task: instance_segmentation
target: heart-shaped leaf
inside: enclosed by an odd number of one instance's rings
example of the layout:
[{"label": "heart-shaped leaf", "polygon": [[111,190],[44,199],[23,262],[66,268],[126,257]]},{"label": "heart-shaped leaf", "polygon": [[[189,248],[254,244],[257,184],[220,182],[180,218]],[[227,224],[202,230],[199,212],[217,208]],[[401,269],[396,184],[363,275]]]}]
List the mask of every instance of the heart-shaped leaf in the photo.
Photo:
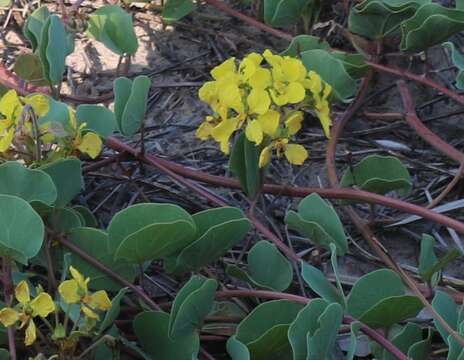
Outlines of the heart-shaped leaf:
[{"label": "heart-shaped leaf", "polygon": [[78,125],[85,124],[85,129],[90,130],[96,133],[101,137],[106,138],[112,134],[116,129],[116,121],[114,113],[105,107],[104,106],[83,104],[78,106],[76,110],[76,117]]},{"label": "heart-shaped leaf", "polygon": [[164,21],[169,22],[167,23],[177,21],[188,15],[196,9],[195,3],[191,0],[167,0],[161,14]]},{"label": "heart-shaped leaf", "polygon": [[135,134],[140,128],[144,120],[147,104],[148,95],[150,87],[150,79],[146,76],[138,76],[132,81],[129,79],[122,77],[116,79],[114,83],[115,103],[114,110],[119,130],[123,135],[130,136]]},{"label": "heart-shaped leaf", "polygon": [[131,15],[123,10],[122,8],[116,5],[105,5],[98,8],[89,18],[87,31],[90,36],[103,43],[110,50],[119,55],[129,54],[132,55],[137,51],[138,45],[138,41],[135,33]]},{"label": "heart-shaped leaf", "polygon": [[291,264],[279,251],[276,246],[267,241],[262,240],[253,246],[248,255],[248,273],[237,267],[227,267],[227,274],[233,275],[258,287],[264,288],[277,291],[285,291],[290,285],[293,278],[293,269]]},{"label": "heart-shaped leaf", "polygon": [[329,303],[335,302],[340,304],[344,304],[344,297],[337,288],[330,283],[325,276],[320,270],[313,266],[304,262],[301,262],[301,268],[302,266],[301,274],[303,279],[310,288],[316,293]]},{"label": "heart-shaped leaf", "polygon": [[197,359],[200,345],[198,334],[194,332],[184,336],[179,336],[172,338],[168,335],[169,315],[163,312],[142,312],[136,316],[133,323],[134,331],[144,351],[151,356],[152,359],[161,360],[190,360]]},{"label": "heart-shaped leaf", "polygon": [[43,171],[30,169],[15,161],[10,161],[0,165],[0,194],[13,195],[21,198],[29,202],[38,201],[51,206],[57,199],[57,191],[54,183],[51,177]]},{"label": "heart-shaped leaf", "polygon": [[216,290],[218,285],[216,281],[212,279],[207,279],[200,276],[193,276],[182,288],[178,293],[173,304],[169,321],[169,335],[174,338],[181,336],[187,336],[195,332],[201,325],[205,317],[209,314],[212,309]]},{"label": "heart-shaped leaf", "polygon": [[441,43],[446,40],[452,35],[464,30],[464,11],[456,9],[447,8],[435,3],[430,3],[420,7],[412,17],[402,22],[401,26],[402,32],[402,38],[400,46],[401,51],[412,53],[422,51],[430,47]]},{"label": "heart-shaped leaf", "polygon": [[348,25],[351,32],[368,38],[375,39],[382,38],[390,34],[399,29],[401,22],[413,16],[418,8],[424,4],[430,3],[430,0],[367,0],[361,2],[352,8],[349,16]]},{"label": "heart-shaped leaf", "polygon": [[[255,308],[238,326],[235,335],[228,340],[227,345],[227,350],[234,360],[251,359],[255,359],[254,353],[250,352],[247,346],[252,344],[252,348],[261,358],[268,355],[267,359],[291,359],[291,347],[287,335],[287,330],[289,326],[303,307],[303,305],[287,300],[276,300],[263,303]],[[263,353],[267,346],[268,351]]]},{"label": "heart-shaped leaf", "polygon": [[286,216],[285,221],[290,229],[295,230],[309,238],[312,243],[329,248],[332,242],[337,247],[337,255],[342,255],[346,252],[348,247],[345,233],[339,217],[331,205],[316,194],[312,194],[301,200],[298,206],[298,213],[293,211],[289,211]]},{"label": "heart-shaped leaf", "polygon": [[23,264],[27,264],[28,260],[36,255],[39,251],[42,245],[44,237],[44,225],[42,219],[34,210],[29,203],[19,197],[7,195],[0,195],[0,255],[17,261]]},{"label": "heart-shaped leaf", "polygon": [[259,161],[260,147],[255,146],[255,144],[251,142],[246,138],[245,133],[242,133],[237,139],[233,147],[230,159],[229,168],[232,173],[240,180],[241,187],[250,199],[253,199],[256,195],[261,185],[261,173],[259,167]]},{"label": "heart-shaped leaf", "polygon": [[382,194],[385,194],[391,191],[396,191],[402,196],[407,195],[412,187],[412,180],[407,169],[398,158],[391,156],[369,155],[356,164],[350,169],[346,170],[340,182],[341,186],[346,187],[355,185],[366,191]]},{"label": "heart-shaped leaf", "polygon": [[[70,241],[112,270],[130,282],[134,280],[136,275],[134,267],[126,262],[113,260],[113,255],[109,250],[108,243],[108,235],[103,231],[92,228],[81,227],[71,230],[68,236]],[[121,289],[122,285],[111,277],[99,270],[82,258],[76,254],[72,254],[72,265],[91,279],[89,287],[93,289],[103,289],[111,291],[116,291]]]},{"label": "heart-shaped leaf", "polygon": [[402,296],[405,292],[405,287],[400,278],[395,272],[387,269],[380,269],[365,275],[358,280],[354,285],[347,299],[347,310],[349,314],[358,319],[368,312],[371,308],[384,299],[395,296]]},{"label": "heart-shaped leaf", "polygon": [[63,207],[70,203],[84,187],[81,162],[76,158],[68,158],[64,159],[61,159],[45,165],[39,169],[48,174],[54,182],[57,192],[57,198],[55,203],[55,207]]},{"label": "heart-shaped leaf", "polygon": [[244,217],[243,213],[240,209],[228,207],[209,209],[193,215],[192,217],[196,225],[197,232],[193,241],[165,263],[165,268],[170,272],[180,273],[184,272],[197,270],[215,261],[243,239],[251,227],[249,220]]},{"label": "heart-shaped leaf", "polygon": [[359,319],[362,322],[373,328],[388,328],[393,325],[417,315],[424,306],[417,296],[403,295],[400,296],[393,296],[381,300],[362,315]]},{"label": "heart-shaped leaf", "polygon": [[62,81],[62,77],[65,70],[65,61],[67,54],[69,44],[69,40],[63,23],[57,15],[50,15],[43,26],[39,46],[39,52],[38,52],[43,68],[44,77],[52,84],[58,84]]}]

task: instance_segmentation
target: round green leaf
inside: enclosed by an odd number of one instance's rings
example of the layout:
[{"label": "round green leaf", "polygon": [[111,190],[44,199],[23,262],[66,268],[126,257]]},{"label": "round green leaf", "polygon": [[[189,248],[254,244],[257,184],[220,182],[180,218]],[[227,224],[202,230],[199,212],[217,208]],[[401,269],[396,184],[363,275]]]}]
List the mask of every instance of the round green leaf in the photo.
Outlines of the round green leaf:
[{"label": "round green leaf", "polygon": [[35,201],[39,201],[45,204],[50,205],[56,201],[57,197],[57,191],[54,183],[51,177],[46,173],[40,170],[34,170],[26,168],[25,166],[15,161],[11,161],[0,165],[0,194],[12,195],[17,196],[29,202]]},{"label": "round green leaf", "polygon": [[105,107],[98,105],[94,105],[82,104],[77,107],[76,112],[76,116],[78,125],[85,124],[85,130],[90,130],[96,133],[101,137],[106,138],[112,134],[116,129],[116,122],[114,113]]},{"label": "round green leaf", "polygon": [[22,79],[27,81],[37,86],[43,86],[47,85],[47,83],[43,73],[43,67],[39,57],[35,54],[25,53],[27,54],[20,54],[17,58],[15,62],[14,68],[14,72]]},{"label": "round green leaf", "polygon": [[53,209],[49,214],[46,220],[56,233],[67,233],[73,229],[80,227],[84,225],[80,215],[78,212],[70,208],[61,208],[57,209]]},{"label": "round green leaf", "polygon": [[0,195],[0,252],[1,256],[5,256],[24,264],[38,253],[42,245],[44,237],[44,225],[40,217],[26,201],[16,196],[4,195]]},{"label": "round green leaf", "polygon": [[198,358],[199,346],[199,338],[196,332],[183,336],[179,336],[175,338],[171,338],[168,334],[169,315],[162,312],[142,312],[136,316],[133,323],[134,331],[143,350],[150,355],[153,360],[190,360]]},{"label": "round green leaf", "polygon": [[79,205],[73,207],[73,210],[77,211],[81,216],[84,220],[83,225],[87,227],[94,227],[94,228],[98,227],[98,221],[95,216],[89,208]]}]

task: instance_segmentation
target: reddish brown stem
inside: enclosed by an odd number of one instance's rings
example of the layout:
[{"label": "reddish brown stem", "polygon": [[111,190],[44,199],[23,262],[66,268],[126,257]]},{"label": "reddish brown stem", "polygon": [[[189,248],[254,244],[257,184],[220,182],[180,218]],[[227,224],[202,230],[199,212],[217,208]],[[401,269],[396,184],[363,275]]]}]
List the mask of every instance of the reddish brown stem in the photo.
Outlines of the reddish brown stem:
[{"label": "reddish brown stem", "polygon": [[464,104],[464,97],[434,81],[422,75],[418,75],[407,71],[402,69],[395,68],[369,61],[364,61],[374,69],[381,72],[408,79],[422,84],[435,89],[444,94],[455,100],[461,104]]},{"label": "reddish brown stem", "polygon": [[[304,305],[308,304],[311,300],[301,296],[279,292],[259,290],[229,290],[225,291],[217,291],[216,298],[250,297],[256,297],[268,299],[280,299],[293,301]],[[408,357],[399,349],[380,333],[365,324],[361,323],[361,330],[368,336],[386,349],[398,359],[401,360],[408,360]],[[345,315],[342,321],[346,324],[350,324],[358,320]]]}]

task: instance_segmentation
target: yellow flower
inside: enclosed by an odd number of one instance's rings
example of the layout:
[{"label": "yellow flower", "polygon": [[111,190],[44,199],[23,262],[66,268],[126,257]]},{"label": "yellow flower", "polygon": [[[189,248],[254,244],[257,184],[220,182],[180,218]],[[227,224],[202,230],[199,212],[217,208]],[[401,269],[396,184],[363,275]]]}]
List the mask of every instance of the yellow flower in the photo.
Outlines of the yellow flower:
[{"label": "yellow flower", "polygon": [[280,119],[280,113],[274,110],[270,110],[262,115],[258,116],[258,118],[249,122],[246,128],[245,133],[247,139],[253,142],[258,145],[262,142],[264,135],[268,135],[272,138],[275,136],[279,127]]},{"label": "yellow flower", "polygon": [[235,58],[233,57],[212,69],[211,74],[215,80],[218,80],[230,77],[234,75],[236,75],[236,69]]},{"label": "yellow flower", "polygon": [[221,123],[214,127],[211,132],[211,136],[220,144],[221,151],[225,154],[229,154],[230,150],[230,138],[237,129],[239,125],[239,120],[236,118],[226,118],[228,119],[223,119]]},{"label": "yellow flower", "polygon": [[67,304],[75,304],[80,303],[82,311],[88,318],[98,320],[100,316],[93,310],[99,310],[106,311],[111,308],[112,304],[106,292],[103,289],[92,294],[88,290],[88,284],[91,278],[86,278],[75,269],[74,267],[70,266],[70,271],[73,279],[69,280],[63,281],[58,288],[59,293]]},{"label": "yellow flower", "polygon": [[263,167],[269,163],[272,154],[272,150],[275,149],[278,157],[279,158],[284,154],[289,163],[296,165],[302,165],[308,157],[308,153],[306,149],[301,145],[297,144],[289,144],[287,138],[282,138],[274,141],[263,149],[260,154],[259,163],[259,167]]},{"label": "yellow flower", "polygon": [[25,345],[28,346],[32,345],[36,339],[36,326],[33,320],[34,317],[46,318],[51,313],[55,310],[55,305],[51,296],[47,293],[41,292],[31,301],[30,293],[28,285],[26,281],[22,281],[15,287],[15,297],[19,304],[20,312],[7,306],[0,311],[0,322],[5,326],[9,326],[14,325],[17,321],[21,322],[20,328],[24,328],[26,325],[25,336]]},{"label": "yellow flower", "polygon": [[249,109],[249,113],[254,114],[254,113],[259,114],[263,114],[270,108],[271,100],[267,91],[260,89],[252,89],[249,94],[247,98],[247,102]]},{"label": "yellow flower", "polygon": [[73,133],[74,138],[71,145],[82,153],[89,155],[94,160],[100,153],[103,147],[103,143],[101,139],[98,135],[93,132],[88,131],[83,136],[82,134],[87,123],[83,123],[78,126],[76,117],[74,109],[68,108],[71,127],[74,134]]},{"label": "yellow flower", "polygon": [[301,128],[302,126],[302,122],[304,117],[303,112],[299,111],[292,111],[287,117],[285,121],[285,125],[289,135],[291,136],[296,134]]},{"label": "yellow flower", "polygon": [[2,114],[4,118],[0,120],[0,152],[5,152],[10,148],[13,141],[16,129],[16,125],[23,111],[23,105],[20,100],[15,90],[9,90],[0,100],[0,114]]}]

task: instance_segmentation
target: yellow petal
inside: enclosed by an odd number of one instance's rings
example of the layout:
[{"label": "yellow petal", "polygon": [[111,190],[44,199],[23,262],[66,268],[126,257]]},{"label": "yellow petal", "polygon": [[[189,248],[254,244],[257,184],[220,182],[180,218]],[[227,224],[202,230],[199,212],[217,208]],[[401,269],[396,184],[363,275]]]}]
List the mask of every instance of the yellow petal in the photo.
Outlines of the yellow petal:
[{"label": "yellow petal", "polygon": [[259,159],[259,167],[261,168],[267,165],[269,162],[271,158],[272,152],[272,146],[270,145],[268,146],[267,146],[261,151]]},{"label": "yellow petal", "polygon": [[15,289],[15,296],[19,303],[23,305],[23,306],[27,304],[30,300],[30,294],[29,287],[26,281],[25,282],[24,280],[19,282]]},{"label": "yellow petal", "polygon": [[306,149],[301,145],[297,144],[288,144],[285,149],[285,153],[284,151],[285,156],[290,163],[296,165],[302,165],[304,162],[308,157],[308,153]]},{"label": "yellow petal", "polygon": [[263,114],[268,111],[271,103],[271,100],[266,90],[260,89],[252,89],[250,93],[247,98],[247,102],[249,107],[249,113]]},{"label": "yellow petal", "polygon": [[303,64],[300,60],[294,58],[286,57],[282,63],[282,68],[283,74],[287,82],[303,81],[306,76],[306,69]]},{"label": "yellow petal", "polygon": [[95,159],[100,153],[102,149],[103,144],[101,138],[96,134],[92,132],[87,132],[83,137],[78,147],[76,148],[83,153],[87,154],[93,159]]},{"label": "yellow petal", "polygon": [[272,82],[271,72],[267,69],[262,68],[258,68],[249,79],[248,84],[253,88],[257,88],[264,89],[270,86],[271,86]]},{"label": "yellow petal", "polygon": [[219,102],[223,105],[234,110],[239,113],[243,112],[243,104],[239,88],[236,84],[232,83],[227,85],[221,86],[219,93]]},{"label": "yellow petal", "polygon": [[99,318],[98,314],[91,309],[87,306],[86,307],[85,305],[81,308],[86,317],[90,318],[91,319],[99,320]]},{"label": "yellow petal", "polygon": [[210,122],[206,121],[204,121],[198,128],[196,132],[196,137],[200,139],[201,140],[207,140],[211,135],[211,133],[214,127],[212,126]]},{"label": "yellow petal", "polygon": [[213,81],[211,81],[203,84],[198,93],[200,100],[209,104],[213,102],[217,97],[218,95],[217,82]]},{"label": "yellow petal", "polygon": [[306,95],[306,91],[302,84],[298,82],[293,82],[288,85],[286,91],[289,103],[295,104],[300,102],[303,101]]},{"label": "yellow petal", "polygon": [[31,301],[30,305],[33,311],[32,315],[33,317],[38,316],[45,318],[46,317],[55,310],[55,305],[51,296],[47,293],[42,292],[44,293],[41,293]]},{"label": "yellow petal", "polygon": [[295,111],[291,113],[290,113],[285,122],[286,127],[288,131],[288,134],[291,136],[295,134],[301,129],[302,123],[304,116],[303,117],[303,112],[299,111]]},{"label": "yellow petal", "polygon": [[222,78],[231,73],[235,73],[236,71],[235,59],[236,58],[232,57],[221,64],[217,66],[211,71],[211,76],[212,74],[213,78],[217,80]]},{"label": "yellow petal", "polygon": [[49,99],[46,95],[40,94],[34,94],[23,98],[24,103],[27,104],[31,105],[34,112],[37,116],[41,117],[46,115],[49,111],[50,110]]},{"label": "yellow petal", "polygon": [[269,91],[271,95],[272,101],[278,106],[282,106],[287,104],[288,102],[288,98],[286,94],[281,94],[277,91],[273,89],[270,89]]},{"label": "yellow petal", "polygon": [[7,134],[0,134],[0,152],[4,152],[8,150],[10,148],[14,138],[15,132],[15,127],[11,127],[6,133]]},{"label": "yellow petal", "polygon": [[280,121],[280,113],[276,111],[272,110],[268,110],[267,112],[262,115],[259,116],[257,120],[260,124],[263,132],[268,135],[272,137],[274,137],[279,127]]},{"label": "yellow petal", "polygon": [[257,120],[252,120],[254,121],[249,122],[246,128],[245,133],[246,136],[249,141],[253,142],[257,145],[258,145],[262,142],[263,138],[263,131],[261,125]]},{"label": "yellow petal", "polygon": [[310,71],[308,74],[308,82],[306,82],[307,86],[313,94],[319,94],[322,90],[322,80],[320,76],[316,73],[314,71]]},{"label": "yellow petal", "polygon": [[263,54],[263,56],[267,62],[269,64],[274,67],[280,66],[280,63],[281,65],[283,59],[281,56],[273,54],[270,50],[266,49]]},{"label": "yellow petal", "polygon": [[34,321],[31,319],[25,331],[25,345],[28,346],[32,345],[35,342],[36,338],[36,327]]},{"label": "yellow petal", "polygon": [[256,65],[260,65],[263,59],[263,56],[255,52],[251,52],[253,53],[249,53],[244,59],[244,60],[248,60],[252,62]]},{"label": "yellow petal", "polygon": [[6,327],[15,324],[19,319],[19,313],[15,310],[11,308],[7,307],[6,307],[0,310],[0,323]]},{"label": "yellow petal", "polygon": [[88,304],[92,309],[96,309],[104,311],[111,309],[112,305],[112,303],[107,294],[105,290],[101,290],[96,292],[91,295]]},{"label": "yellow petal", "polygon": [[326,83],[325,84],[323,92],[323,99],[327,99],[330,95],[332,91],[332,86]]},{"label": "yellow petal", "polygon": [[79,283],[74,279],[72,280],[68,280],[64,281],[59,285],[58,290],[63,299],[67,304],[71,304],[80,302],[81,298]]},{"label": "yellow petal", "polygon": [[220,143],[221,150],[224,154],[228,154],[230,150],[229,145],[229,140],[234,131],[237,129],[238,123],[235,119],[230,118],[223,120],[219,125],[215,126],[211,133],[212,136],[216,141]]},{"label": "yellow petal", "polygon": [[13,119],[17,122],[17,118],[22,114],[23,108],[21,101],[15,90],[9,90],[0,100],[0,111],[6,118]]}]

